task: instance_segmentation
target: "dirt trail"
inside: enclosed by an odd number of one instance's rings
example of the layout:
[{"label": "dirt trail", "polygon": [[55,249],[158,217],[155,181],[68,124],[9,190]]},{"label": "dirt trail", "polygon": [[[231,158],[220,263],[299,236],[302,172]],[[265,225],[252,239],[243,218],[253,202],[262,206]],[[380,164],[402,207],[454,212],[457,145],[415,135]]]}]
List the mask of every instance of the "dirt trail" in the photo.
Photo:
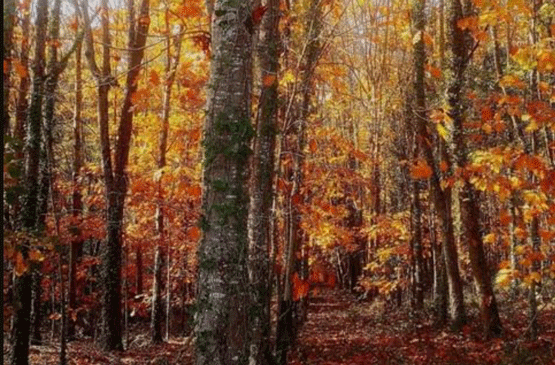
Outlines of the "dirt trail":
[{"label": "dirt trail", "polygon": [[[412,318],[406,307],[386,312],[382,303],[357,302],[351,295],[334,291],[321,294],[311,300],[308,317],[301,330],[290,359],[289,365],[327,365],[350,364],[355,365],[384,364],[460,365],[515,364],[555,364],[555,331],[547,331],[538,341],[531,343],[523,341],[523,337],[517,322],[511,322],[506,317],[504,323],[509,329],[503,339],[484,340],[476,319],[459,334],[454,334],[447,330],[434,328],[431,318]],[[543,323],[555,323],[555,312],[544,313]]]}]

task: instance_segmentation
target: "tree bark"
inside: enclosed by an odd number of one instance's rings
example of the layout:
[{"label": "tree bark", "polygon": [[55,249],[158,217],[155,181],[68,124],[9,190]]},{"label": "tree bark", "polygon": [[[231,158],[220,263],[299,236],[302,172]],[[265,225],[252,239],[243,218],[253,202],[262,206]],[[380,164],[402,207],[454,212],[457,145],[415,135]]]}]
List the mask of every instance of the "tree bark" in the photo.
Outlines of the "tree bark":
[{"label": "tree bark", "polygon": [[252,5],[250,1],[238,2],[215,0],[212,18],[212,58],[208,91],[208,110],[205,123],[204,138],[203,195],[201,224],[203,235],[198,251],[199,268],[196,324],[196,365],[231,365],[248,363],[248,292],[247,247],[248,243],[247,224],[248,207],[247,176],[248,160],[252,151],[249,146],[253,131],[250,119],[251,108],[252,58]]},{"label": "tree bark", "polygon": [[[109,119],[109,107],[108,96],[109,88],[116,83],[110,71],[110,49],[109,10],[107,0],[101,2],[101,18],[103,53],[102,58],[102,69],[98,68],[95,59],[91,25],[86,2],[80,3],[85,26],[85,41],[87,48],[85,53],[92,73],[96,80],[98,91],[98,120],[100,132],[101,153],[106,195],[107,215],[107,236],[101,250],[101,270],[102,286],[100,335],[97,340],[100,346],[106,350],[119,350],[123,349],[122,340],[121,311],[121,279],[122,225],[125,197],[127,190],[127,178],[125,172],[128,161],[133,120],[133,104],[132,97],[137,89],[138,76],[140,72],[150,20],[149,13],[149,0],[142,0],[137,17],[129,20],[128,66],[127,75],[114,155],[113,168],[108,125]],[[133,0],[128,1],[129,14],[134,14]]]},{"label": "tree bark", "polygon": [[249,232],[249,279],[251,290],[252,321],[250,325],[250,352],[249,365],[268,364],[267,356],[270,356],[270,302],[271,298],[269,246],[272,233],[270,229],[272,216],[274,165],[275,142],[277,130],[278,90],[277,74],[279,69],[279,0],[267,0],[267,11],[262,21],[261,38],[258,51],[261,73],[261,91],[257,115],[258,120],[254,150],[250,210],[248,226]]},{"label": "tree bark", "polygon": [[[412,5],[413,13],[413,19],[417,40],[414,44],[414,66],[415,74],[414,85],[415,95],[414,118],[421,119],[425,124],[427,120],[426,111],[425,76],[424,74],[426,59],[424,39],[425,26],[426,22],[425,15],[425,0],[414,0]],[[420,198],[420,189],[418,181],[416,179],[413,183],[412,219],[413,227],[413,237],[415,289],[415,310],[422,310],[424,298],[423,277],[422,235],[422,222],[421,218],[422,212]],[[415,134],[414,149],[414,159],[419,157],[421,146],[421,136]],[[418,121],[413,124],[417,125]]]},{"label": "tree bark", "polygon": [[[48,0],[38,0],[36,4],[36,23],[35,56],[33,68],[33,80],[31,102],[28,113],[27,128],[27,136],[25,150],[25,192],[22,198],[22,207],[20,219],[22,228],[31,233],[36,233],[36,226],[38,209],[37,205],[40,150],[43,93],[44,89],[45,58],[48,12]],[[32,294],[32,266],[14,281],[14,306],[15,310],[13,324],[11,365],[27,365],[29,352],[30,321]],[[23,258],[27,260],[28,248],[24,245],[18,248],[22,254]]]},{"label": "tree bark", "polygon": [[73,185],[72,202],[72,215],[74,219],[74,233],[75,237],[71,240],[69,257],[68,290],[68,311],[70,315],[68,322],[68,339],[72,340],[75,330],[75,324],[73,318],[74,311],[76,310],[76,272],[79,248],[82,244],[81,233],[77,222],[80,218],[83,209],[82,198],[80,191],[80,171],[83,163],[82,140],[82,125],[81,116],[83,96],[82,63],[82,42],[79,42],[76,49],[75,70],[75,97],[73,125],[74,142],[73,151],[73,162],[72,181]]},{"label": "tree bark", "polygon": [[[465,231],[474,280],[476,281],[481,299],[481,305],[483,324],[487,336],[497,336],[501,334],[502,328],[484,251],[480,229],[479,216],[480,208],[477,202],[474,188],[466,178],[460,193],[460,203],[462,215],[462,223]],[[450,27],[449,31],[451,45],[452,61],[450,66],[451,78],[448,90],[448,100],[450,108],[450,115],[453,120],[453,154],[459,169],[465,169],[468,164],[467,150],[463,132],[464,112],[464,105],[463,94],[465,83],[465,71],[470,55],[468,45],[469,41],[467,32],[461,29],[458,25],[459,20],[464,18],[463,9],[460,0],[452,0],[450,8]]]},{"label": "tree bark", "polygon": [[[4,139],[10,132],[10,124],[9,101],[10,90],[12,54],[13,46],[13,31],[15,24],[16,0],[6,0],[3,5],[4,12],[3,17],[3,133]],[[3,156],[4,146],[2,143],[2,154]]]},{"label": "tree bark", "polygon": [[[313,86],[313,77],[321,52],[320,37],[322,26],[322,3],[317,0],[312,0],[308,9],[304,29],[306,41],[298,66],[302,70],[300,86],[294,90],[285,113],[286,126],[284,133],[291,127],[295,138],[290,151],[294,157],[292,171],[288,171],[286,175],[292,182],[292,187],[287,200],[286,245],[284,264],[283,293],[279,303],[276,341],[278,364],[285,364],[287,360],[287,352],[294,342],[298,329],[298,324],[295,320],[298,303],[293,302],[293,294],[292,279],[297,270],[297,264],[296,254],[302,251],[302,241],[305,236],[300,226],[301,221],[300,206],[303,200],[302,191],[303,182],[302,169],[304,162],[304,151],[306,144],[306,124],[309,117]],[[302,277],[302,272],[298,272],[299,276]]]},{"label": "tree bark", "polygon": [[[172,55],[172,36],[168,33],[166,37],[166,69],[165,82],[163,98],[163,107],[158,145],[158,167],[160,174],[157,183],[158,193],[155,220],[156,218],[156,228],[159,238],[155,251],[155,262],[153,286],[153,299],[151,324],[152,342],[157,343],[162,342],[162,318],[161,287],[163,260],[163,254],[162,247],[165,241],[164,216],[164,197],[162,183],[163,170],[166,165],[166,160],[167,144],[171,106],[170,102],[172,90],[180,57],[183,34],[183,28],[180,27],[177,34],[173,37],[173,45],[176,51]],[[168,20],[166,17],[166,29],[170,29]],[[169,312],[166,314],[169,319]],[[166,285],[170,286],[169,281]]]},{"label": "tree bark", "polygon": [[[22,75],[20,77],[16,101],[15,114],[15,122],[13,134],[22,144],[25,137],[26,124],[28,108],[29,103],[28,99],[31,82],[29,74],[29,61],[30,43],[27,37],[24,37],[21,41],[19,60],[26,72]],[[21,30],[23,34],[30,34],[30,5],[26,5],[22,10],[24,13],[21,26]],[[16,158],[23,158],[23,148],[21,148],[21,152],[16,154]]]}]

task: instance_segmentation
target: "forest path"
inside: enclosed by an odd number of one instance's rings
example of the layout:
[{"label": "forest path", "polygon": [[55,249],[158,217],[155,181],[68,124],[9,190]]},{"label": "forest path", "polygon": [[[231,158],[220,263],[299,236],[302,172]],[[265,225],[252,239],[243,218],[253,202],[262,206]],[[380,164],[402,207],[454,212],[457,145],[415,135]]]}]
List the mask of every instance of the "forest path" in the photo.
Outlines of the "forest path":
[{"label": "forest path", "polygon": [[[349,364],[353,365],[388,364],[456,365],[519,364],[555,364],[555,332],[551,332],[546,336],[533,343],[523,341],[522,331],[508,331],[504,339],[485,340],[481,334],[478,320],[474,320],[458,335],[446,329],[434,328],[430,314],[419,319],[413,318],[406,307],[385,311],[383,302],[377,301],[373,303],[357,301],[351,294],[337,291],[327,291],[311,299],[307,321],[303,324],[290,358],[289,365],[330,365]],[[506,318],[505,325],[513,330],[515,323]],[[545,313],[547,321],[555,319],[554,312]]]}]

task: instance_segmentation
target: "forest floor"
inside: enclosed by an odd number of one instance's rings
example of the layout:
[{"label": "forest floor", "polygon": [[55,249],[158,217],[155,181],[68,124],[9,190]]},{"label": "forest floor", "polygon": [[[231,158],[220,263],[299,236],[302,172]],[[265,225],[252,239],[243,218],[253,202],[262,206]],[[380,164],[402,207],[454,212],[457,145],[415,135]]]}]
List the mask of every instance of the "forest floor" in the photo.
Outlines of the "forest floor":
[{"label": "forest floor", "polygon": [[290,365],[335,365],[344,364],[355,365],[386,364],[390,365],[403,364],[428,365],[491,365],[496,364],[511,365],[540,364],[551,365],[555,364],[555,308],[542,311],[539,321],[543,331],[536,342],[526,341],[524,333],[527,325],[526,306],[519,307],[501,308],[508,314],[502,317],[505,333],[503,338],[486,340],[480,330],[477,310],[470,313],[470,324],[464,327],[461,333],[457,334],[445,329],[435,328],[431,315],[425,313],[418,319],[407,307],[401,307],[388,310],[383,301],[378,300],[372,303],[358,301],[348,293],[328,292],[312,299],[307,319],[299,335]]},{"label": "forest floor", "polygon": [[[544,308],[539,319],[542,331],[536,342],[526,341],[524,333],[527,325],[525,302],[520,306],[514,304],[502,306],[502,319],[505,330],[504,338],[487,340],[481,334],[476,312],[470,310],[471,321],[459,335],[445,329],[434,328],[431,316],[424,314],[418,319],[406,308],[386,309],[384,302],[377,300],[372,303],[356,300],[352,295],[337,291],[327,291],[311,299],[307,320],[302,327],[290,357],[289,365],[334,365],[345,364],[356,365],[387,364],[444,365],[487,365],[491,364],[514,365],[555,365],[555,308]],[[127,351],[106,354],[100,351],[88,340],[73,341],[69,345],[68,364],[75,365],[109,364],[118,365],[146,364],[150,365],[193,364],[193,346],[185,338],[158,345],[149,345],[146,335],[135,335]],[[31,346],[30,364],[53,365],[58,363],[59,345]],[[4,340],[4,355],[8,354],[7,341]],[[7,364],[7,355],[3,362]]]}]

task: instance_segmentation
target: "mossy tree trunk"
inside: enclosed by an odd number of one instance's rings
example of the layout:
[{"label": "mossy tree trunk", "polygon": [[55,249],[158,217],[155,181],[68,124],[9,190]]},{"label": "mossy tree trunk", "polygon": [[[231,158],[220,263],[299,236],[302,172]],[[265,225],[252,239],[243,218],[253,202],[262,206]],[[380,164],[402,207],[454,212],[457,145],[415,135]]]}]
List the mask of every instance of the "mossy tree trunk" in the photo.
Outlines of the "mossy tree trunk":
[{"label": "mossy tree trunk", "polygon": [[201,226],[203,234],[198,251],[198,286],[196,324],[196,364],[225,365],[248,364],[248,312],[249,304],[247,258],[247,246],[248,242],[247,221],[249,199],[247,188],[247,170],[249,158],[251,154],[250,141],[254,133],[251,123],[252,43],[252,5],[250,1],[235,2],[223,0],[216,0],[213,7],[211,30],[212,56],[208,89],[208,108],[205,122],[203,146],[204,150],[202,213]]},{"label": "mossy tree trunk", "polygon": [[[22,228],[30,233],[36,233],[36,228],[38,210],[37,201],[39,189],[39,170],[42,112],[44,88],[46,37],[47,37],[48,5],[48,0],[38,0],[36,4],[36,10],[35,57],[33,67],[33,76],[31,100],[27,116],[27,131],[24,155],[25,161],[24,194],[22,198],[22,206],[20,219]],[[28,365],[30,329],[31,325],[32,277],[33,264],[28,270],[15,279],[14,286],[14,317],[12,331],[12,348],[11,365]],[[28,248],[25,244],[18,247],[24,259],[28,259]]]}]

